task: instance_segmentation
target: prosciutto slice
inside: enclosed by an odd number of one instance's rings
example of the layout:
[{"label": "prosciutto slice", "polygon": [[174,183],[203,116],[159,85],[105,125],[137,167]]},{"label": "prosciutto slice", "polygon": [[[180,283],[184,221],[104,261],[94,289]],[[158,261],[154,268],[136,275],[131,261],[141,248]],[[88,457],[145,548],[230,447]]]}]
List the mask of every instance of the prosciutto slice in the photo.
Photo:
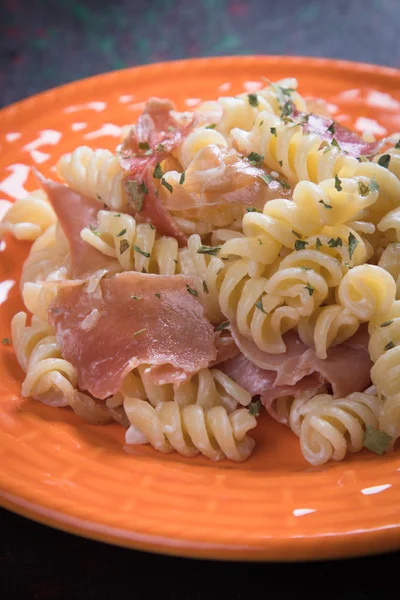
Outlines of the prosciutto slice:
[{"label": "prosciutto slice", "polygon": [[176,238],[181,246],[187,245],[187,238],[175,224],[169,213],[160,200],[153,176],[156,164],[161,162],[177,147],[193,128],[196,122],[196,116],[192,113],[175,113],[173,104],[168,100],[153,98],[146,103],[143,113],[139,117],[136,127],[132,128],[119,149],[120,166],[127,172],[124,184],[134,214],[139,220],[152,223],[160,234],[172,236]]},{"label": "prosciutto slice", "polygon": [[71,254],[71,278],[78,279],[88,277],[98,270],[104,269],[115,272],[118,267],[117,261],[103,254],[81,239],[80,234],[83,228],[97,225],[97,215],[99,208],[99,203],[80,194],[65,185],[40,177],[41,184],[49,199],[64,232],[69,242]]},{"label": "prosciutto slice", "polygon": [[235,325],[231,322],[230,326],[234,338],[242,353],[222,363],[218,367],[254,395],[261,395],[261,400],[269,412],[276,416],[273,406],[275,400],[284,396],[296,397],[303,393],[315,395],[327,384],[331,386],[334,398],[343,397],[352,392],[365,390],[370,383],[370,371],[372,364],[368,352],[368,331],[362,326],[353,337],[338,346],[329,349],[325,360],[319,359],[312,348],[305,346],[293,331],[283,336],[287,349],[285,354],[272,355],[263,352],[252,342],[243,337],[238,331]]},{"label": "prosciutto slice", "polygon": [[303,123],[304,130],[309,133],[313,133],[330,143],[334,139],[339,143],[341,150],[356,158],[362,155],[367,156],[375,155],[379,150],[382,145],[382,141],[370,142],[366,142],[356,133],[330,118],[312,113],[305,115],[304,113],[294,112],[294,119]]},{"label": "prosciutto slice", "polygon": [[55,327],[57,339],[62,349],[63,356],[77,368],[80,389],[88,390],[95,398],[103,399],[117,392],[125,375],[141,364],[149,365],[146,375],[155,383],[181,383],[216,359],[217,352],[214,341],[214,329],[204,315],[204,307],[188,290],[191,281],[182,275],[164,276],[125,272],[100,282],[95,293],[89,294],[85,285],[73,283],[60,288],[56,298],[49,308],[49,322]]}]

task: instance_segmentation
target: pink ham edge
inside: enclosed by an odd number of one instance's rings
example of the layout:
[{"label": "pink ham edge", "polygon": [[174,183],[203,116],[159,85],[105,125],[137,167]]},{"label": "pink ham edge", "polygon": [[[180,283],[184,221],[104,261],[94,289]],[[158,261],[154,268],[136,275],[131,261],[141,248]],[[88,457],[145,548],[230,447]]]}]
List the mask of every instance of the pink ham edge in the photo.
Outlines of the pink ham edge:
[{"label": "pink ham edge", "polygon": [[[177,116],[171,114],[175,106],[168,100],[161,100],[157,98],[151,98],[146,104],[143,112],[139,117],[135,130],[132,129],[122,144],[119,153],[121,167],[126,171],[125,184],[130,181],[145,184],[148,191],[144,197],[143,206],[138,214],[132,205],[133,214],[143,221],[152,223],[156,228],[159,234],[175,237],[181,246],[186,246],[187,238],[175,224],[169,212],[164,206],[158,196],[157,189],[153,181],[153,174],[155,166],[167,157],[170,152],[180,145],[196,123],[196,118],[194,114],[184,122],[180,122]],[[140,145],[148,145],[148,149],[140,148]],[[125,188],[129,197],[129,187]]]},{"label": "pink ham edge", "polygon": [[118,264],[116,260],[103,254],[81,239],[80,234],[85,227],[97,226],[97,215],[101,205],[96,201],[83,196],[65,185],[46,179],[36,172],[44,191],[45,191],[69,243],[71,252],[71,278],[78,279],[88,277],[98,270],[105,269],[114,273],[118,268]]},{"label": "pink ham edge", "polygon": [[[178,384],[186,380],[201,369],[208,367],[216,358],[217,352],[214,341],[214,329],[204,315],[204,309],[200,302],[187,291],[190,279],[181,275],[165,276],[126,272],[102,281],[99,285],[101,292],[89,295],[82,285],[63,285],[49,309],[49,322],[55,327],[57,339],[62,349],[63,356],[77,368],[79,388],[87,391],[97,398],[104,399],[117,392],[126,374],[141,364],[150,365],[146,375],[156,384],[173,383]],[[98,312],[98,318],[89,329],[82,329],[82,323],[95,308]],[[142,299],[134,300],[133,295]]]}]

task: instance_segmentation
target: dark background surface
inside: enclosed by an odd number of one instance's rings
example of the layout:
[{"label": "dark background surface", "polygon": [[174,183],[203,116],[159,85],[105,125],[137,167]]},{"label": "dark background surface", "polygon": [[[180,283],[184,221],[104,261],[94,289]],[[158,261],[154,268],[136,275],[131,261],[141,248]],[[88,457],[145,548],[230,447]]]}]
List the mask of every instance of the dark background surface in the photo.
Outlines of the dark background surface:
[{"label": "dark background surface", "polygon": [[[194,56],[234,54],[292,54],[341,58],[400,67],[400,0],[280,0],[274,1],[196,0],[89,0],[85,2],[46,0],[0,0],[0,103],[5,105],[59,84],[105,71],[157,61]],[[292,597],[297,600],[374,600],[399,596],[398,569],[400,553],[353,560],[307,564],[241,564],[204,562],[151,555],[112,547],[58,532],[3,511],[0,515],[0,597],[9,600],[18,598],[39,600],[117,598],[175,600],[254,600]],[[396,591],[388,593],[392,585]]]}]

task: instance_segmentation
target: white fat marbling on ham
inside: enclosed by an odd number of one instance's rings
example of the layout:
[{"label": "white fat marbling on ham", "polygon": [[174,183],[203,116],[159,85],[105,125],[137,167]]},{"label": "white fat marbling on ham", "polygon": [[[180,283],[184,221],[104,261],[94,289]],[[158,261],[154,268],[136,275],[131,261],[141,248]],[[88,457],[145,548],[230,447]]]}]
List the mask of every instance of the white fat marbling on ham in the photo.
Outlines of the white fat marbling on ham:
[{"label": "white fat marbling on ham", "polygon": [[64,185],[44,178],[38,175],[41,183],[58,218],[70,245],[71,255],[71,277],[75,279],[88,277],[97,271],[103,269],[114,272],[119,268],[116,260],[101,253],[81,239],[80,234],[84,227],[97,226],[97,214],[101,205],[96,201],[85,197]]},{"label": "white fat marbling on ham", "polygon": [[[94,397],[103,399],[117,392],[126,374],[141,364],[150,365],[146,375],[156,384],[177,383],[184,381],[216,359],[217,352],[214,340],[214,329],[204,315],[204,308],[196,298],[187,291],[190,279],[181,275],[165,276],[126,272],[100,282],[101,296],[88,294],[85,285],[67,284],[60,288],[57,296],[49,309],[49,322],[55,327],[57,338],[65,358],[75,366],[78,372],[80,389],[88,390]],[[81,324],[96,309],[100,313],[94,326],[83,330]]]}]

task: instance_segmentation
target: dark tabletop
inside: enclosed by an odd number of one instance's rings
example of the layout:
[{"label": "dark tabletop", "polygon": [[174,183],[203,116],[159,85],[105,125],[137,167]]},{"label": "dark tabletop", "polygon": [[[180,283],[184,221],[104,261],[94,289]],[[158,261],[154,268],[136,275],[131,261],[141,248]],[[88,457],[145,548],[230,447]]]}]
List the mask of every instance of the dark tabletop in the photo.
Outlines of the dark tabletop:
[{"label": "dark tabletop", "polygon": [[[54,0],[0,0],[0,104],[5,105],[50,87],[101,72],[150,62],[194,56],[237,54],[292,54],[341,58],[400,67],[400,0],[251,0],[247,2],[235,0],[89,0],[85,2]],[[398,568],[400,553],[345,561],[290,565],[213,563],[158,556],[112,547],[58,532],[3,511],[0,516],[0,599],[29,598],[40,600],[114,597],[144,600],[158,597],[162,600],[212,600],[216,599],[251,600],[293,597],[297,600],[375,600],[389,597],[389,587],[394,584],[398,596]]]}]

